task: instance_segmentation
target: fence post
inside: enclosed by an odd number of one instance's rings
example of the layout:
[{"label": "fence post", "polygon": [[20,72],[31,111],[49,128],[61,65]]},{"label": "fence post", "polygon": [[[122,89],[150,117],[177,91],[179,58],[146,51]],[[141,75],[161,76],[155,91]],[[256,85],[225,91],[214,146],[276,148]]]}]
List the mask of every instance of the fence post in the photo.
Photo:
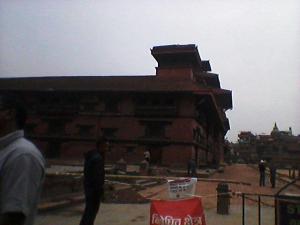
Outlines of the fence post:
[{"label": "fence post", "polygon": [[242,225],[245,225],[245,195],[246,194],[242,193]]},{"label": "fence post", "polygon": [[281,192],[287,188],[289,186],[293,184],[298,180],[296,179],[293,180],[287,184],[285,185],[274,195],[275,199],[275,208],[274,206],[275,212],[275,225],[278,225],[279,222],[277,216],[278,218],[278,213],[277,209],[278,205],[278,198]]},{"label": "fence post", "polygon": [[275,219],[275,225],[279,224],[278,223],[277,218],[278,215],[277,214],[277,206],[278,202],[277,195],[275,197],[274,203],[274,207],[275,213],[274,211]]},{"label": "fence post", "polygon": [[227,183],[219,183],[217,187],[217,194],[218,192],[217,201],[217,213],[220,214],[229,214],[230,200],[230,196],[229,191],[230,191]]},{"label": "fence post", "polygon": [[261,225],[261,197],[262,196],[258,195],[258,224]]}]

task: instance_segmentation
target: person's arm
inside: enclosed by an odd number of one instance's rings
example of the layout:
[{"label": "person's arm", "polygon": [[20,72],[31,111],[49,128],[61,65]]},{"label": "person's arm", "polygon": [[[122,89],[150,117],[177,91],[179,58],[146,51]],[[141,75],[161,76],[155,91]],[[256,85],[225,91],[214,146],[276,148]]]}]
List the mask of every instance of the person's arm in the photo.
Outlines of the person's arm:
[{"label": "person's arm", "polygon": [[13,212],[9,213],[5,213],[1,215],[0,216],[0,225],[24,225],[25,219],[25,217],[23,213],[16,212]]},{"label": "person's arm", "polygon": [[12,159],[6,163],[2,170],[1,177],[1,186],[0,201],[1,199],[0,225],[23,225],[25,221],[27,216],[33,213],[31,210],[36,207],[36,203],[38,196],[42,179],[44,175],[44,170],[42,166],[37,162],[37,160],[30,155],[26,154],[22,154],[16,158]]}]

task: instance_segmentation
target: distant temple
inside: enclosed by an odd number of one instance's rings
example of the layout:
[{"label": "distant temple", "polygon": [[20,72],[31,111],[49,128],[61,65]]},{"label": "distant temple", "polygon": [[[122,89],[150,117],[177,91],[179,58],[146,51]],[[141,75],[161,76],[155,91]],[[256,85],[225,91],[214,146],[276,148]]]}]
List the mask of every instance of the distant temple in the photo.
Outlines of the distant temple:
[{"label": "distant temple", "polygon": [[138,76],[92,76],[52,77],[0,78],[0,92],[14,92],[27,103],[29,115],[25,131],[28,137],[36,143],[48,159],[82,159],[84,152],[95,147],[95,142],[99,137],[104,136],[110,140],[110,148],[106,155],[106,159],[108,163],[116,162],[122,158],[128,163],[140,163],[143,159],[143,152],[148,149],[151,154],[151,160],[153,164],[170,166],[185,166],[189,159],[194,158],[198,165],[217,165],[223,161],[224,155],[224,136],[230,128],[225,111],[232,108],[232,92],[221,88],[219,79],[217,74],[212,73],[209,61],[202,61],[195,45],[171,45],[152,47],[151,53],[158,63],[156,70],[156,75]]},{"label": "distant temple", "polygon": [[268,161],[275,161],[284,166],[288,166],[293,165],[300,164],[300,136],[293,135],[291,126],[287,131],[280,131],[276,123],[275,123],[272,130],[271,130],[270,134],[266,134],[254,135],[250,131],[246,131],[240,132],[238,142],[235,146],[235,151],[239,152],[240,156],[244,161],[249,162],[256,162],[261,159],[264,159]]}]

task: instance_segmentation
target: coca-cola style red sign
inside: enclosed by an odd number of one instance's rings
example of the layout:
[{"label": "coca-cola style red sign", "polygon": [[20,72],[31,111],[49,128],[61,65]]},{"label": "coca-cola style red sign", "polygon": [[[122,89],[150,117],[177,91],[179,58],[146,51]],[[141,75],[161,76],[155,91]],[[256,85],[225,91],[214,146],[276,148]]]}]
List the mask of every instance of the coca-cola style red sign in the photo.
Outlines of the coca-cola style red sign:
[{"label": "coca-cola style red sign", "polygon": [[150,225],[206,225],[204,211],[202,205],[201,198],[190,198],[192,199],[178,200],[174,201],[162,200],[154,200],[151,202],[150,217]]}]

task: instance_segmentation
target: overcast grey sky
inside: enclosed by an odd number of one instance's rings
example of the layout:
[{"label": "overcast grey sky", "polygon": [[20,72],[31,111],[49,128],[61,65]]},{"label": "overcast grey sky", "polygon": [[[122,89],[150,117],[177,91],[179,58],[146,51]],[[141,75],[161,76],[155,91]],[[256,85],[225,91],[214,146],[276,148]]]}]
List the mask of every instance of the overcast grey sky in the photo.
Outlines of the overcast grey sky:
[{"label": "overcast grey sky", "polygon": [[61,0],[0,0],[0,77],[30,76],[99,75],[146,75],[155,74],[156,61],[150,54],[150,48],[156,45],[173,44],[196,44],[202,59],[210,60],[213,72],[219,74],[222,88],[233,90],[234,109],[227,113],[232,127],[227,136],[230,140],[235,141],[239,132],[247,129],[255,133],[269,133],[276,121],[280,130],[287,130],[291,126],[295,135],[300,133],[300,0],[294,0],[152,0],[100,0],[96,1],[78,0],[67,1]]}]

